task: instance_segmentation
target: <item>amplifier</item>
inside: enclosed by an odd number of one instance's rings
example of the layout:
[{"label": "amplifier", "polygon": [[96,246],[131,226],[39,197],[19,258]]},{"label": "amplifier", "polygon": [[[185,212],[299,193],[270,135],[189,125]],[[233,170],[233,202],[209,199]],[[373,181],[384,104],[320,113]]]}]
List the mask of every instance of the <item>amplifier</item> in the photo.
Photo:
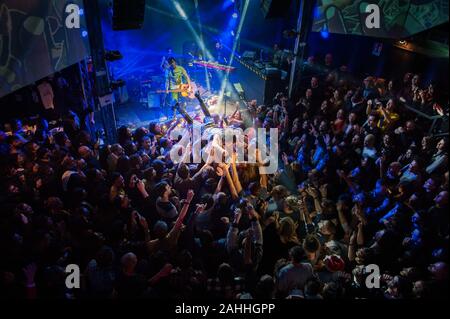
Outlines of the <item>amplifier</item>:
[{"label": "amplifier", "polygon": [[271,105],[274,97],[278,92],[283,91],[283,85],[281,79],[281,70],[274,68],[265,69],[267,68],[260,69],[256,67],[251,63],[247,63],[243,60],[237,59],[238,63],[240,64],[230,78],[233,83],[239,83],[242,87],[245,93],[246,100],[251,100],[256,99],[260,105],[261,104]]}]

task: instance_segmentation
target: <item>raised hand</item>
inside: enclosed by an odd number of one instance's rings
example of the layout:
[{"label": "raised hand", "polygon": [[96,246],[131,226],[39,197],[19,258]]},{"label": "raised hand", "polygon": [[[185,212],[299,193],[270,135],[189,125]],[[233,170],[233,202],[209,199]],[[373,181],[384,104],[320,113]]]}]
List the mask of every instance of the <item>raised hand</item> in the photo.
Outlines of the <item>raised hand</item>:
[{"label": "raised hand", "polygon": [[237,208],[236,208],[234,212],[234,223],[238,224],[240,220],[241,216],[242,218],[242,213],[241,209]]},{"label": "raised hand", "polygon": [[224,174],[226,174],[227,173],[229,169],[229,165],[225,163],[220,163],[218,164],[221,169],[222,169]]},{"label": "raised hand", "polygon": [[222,169],[219,165],[216,169],[216,174],[221,177],[225,175],[225,173],[223,169],[223,167]]},{"label": "raised hand", "polygon": [[288,157],[286,153],[282,153],[282,158],[284,165],[288,165],[289,164]]},{"label": "raised hand", "polygon": [[200,213],[204,212],[205,208],[206,208],[206,204],[197,204],[197,208],[196,209],[195,214],[202,214]]},{"label": "raised hand", "polygon": [[319,194],[319,191],[314,187],[310,187],[312,186],[308,187],[307,187],[305,191],[312,197],[314,198],[318,198]]},{"label": "raised hand", "polygon": [[137,189],[141,192],[144,192],[145,190],[145,185],[143,181],[142,180],[138,180],[136,184]]}]

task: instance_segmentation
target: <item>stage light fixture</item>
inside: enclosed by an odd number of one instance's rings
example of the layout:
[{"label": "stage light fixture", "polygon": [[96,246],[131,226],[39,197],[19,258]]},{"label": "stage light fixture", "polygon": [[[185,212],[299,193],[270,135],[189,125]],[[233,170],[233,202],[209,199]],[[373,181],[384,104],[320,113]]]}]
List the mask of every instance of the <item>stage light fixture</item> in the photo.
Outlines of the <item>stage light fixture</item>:
[{"label": "stage light fixture", "polygon": [[324,25],[320,33],[322,38],[324,39],[328,39],[329,38],[329,34],[328,29],[326,25]]},{"label": "stage light fixture", "polygon": [[324,39],[328,39],[329,37],[329,33],[325,31],[321,31],[321,33],[320,33],[322,38]]},{"label": "stage light fixture", "polygon": [[234,12],[236,13],[233,13],[232,17],[235,19],[239,18],[238,17],[238,13]]}]

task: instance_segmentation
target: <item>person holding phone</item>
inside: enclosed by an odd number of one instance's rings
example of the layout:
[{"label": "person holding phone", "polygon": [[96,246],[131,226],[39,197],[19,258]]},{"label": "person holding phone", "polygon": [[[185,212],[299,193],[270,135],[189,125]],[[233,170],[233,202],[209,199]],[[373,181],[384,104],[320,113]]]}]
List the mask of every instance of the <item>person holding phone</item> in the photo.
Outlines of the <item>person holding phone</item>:
[{"label": "person holding phone", "polygon": [[400,115],[396,111],[396,106],[394,101],[395,100],[391,99],[386,103],[385,107],[381,101],[375,100],[375,108],[373,108],[374,102],[371,100],[368,101],[366,111],[367,115],[376,114],[379,118],[378,127],[384,132],[391,130],[400,119]]}]

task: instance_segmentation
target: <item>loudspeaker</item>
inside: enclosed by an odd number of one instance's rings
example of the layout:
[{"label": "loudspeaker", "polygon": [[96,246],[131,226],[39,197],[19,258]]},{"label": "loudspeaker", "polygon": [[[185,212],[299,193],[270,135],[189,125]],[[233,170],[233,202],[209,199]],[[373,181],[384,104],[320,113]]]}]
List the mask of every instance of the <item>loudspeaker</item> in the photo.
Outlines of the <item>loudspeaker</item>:
[{"label": "loudspeaker", "polygon": [[260,6],[263,12],[266,19],[275,18],[283,18],[287,16],[289,12],[291,5],[292,0],[261,0],[261,4]]},{"label": "loudspeaker", "polygon": [[143,25],[145,16],[145,0],[113,0],[113,30],[117,31],[120,30],[141,29]]},{"label": "loudspeaker", "polygon": [[281,70],[271,71],[268,75],[263,75],[254,68],[246,67],[245,65],[241,65],[231,76],[231,80],[239,96],[240,95],[245,95],[246,100],[251,100],[256,99],[259,104],[272,105],[273,99],[277,93],[283,91],[283,83],[281,79]]}]

